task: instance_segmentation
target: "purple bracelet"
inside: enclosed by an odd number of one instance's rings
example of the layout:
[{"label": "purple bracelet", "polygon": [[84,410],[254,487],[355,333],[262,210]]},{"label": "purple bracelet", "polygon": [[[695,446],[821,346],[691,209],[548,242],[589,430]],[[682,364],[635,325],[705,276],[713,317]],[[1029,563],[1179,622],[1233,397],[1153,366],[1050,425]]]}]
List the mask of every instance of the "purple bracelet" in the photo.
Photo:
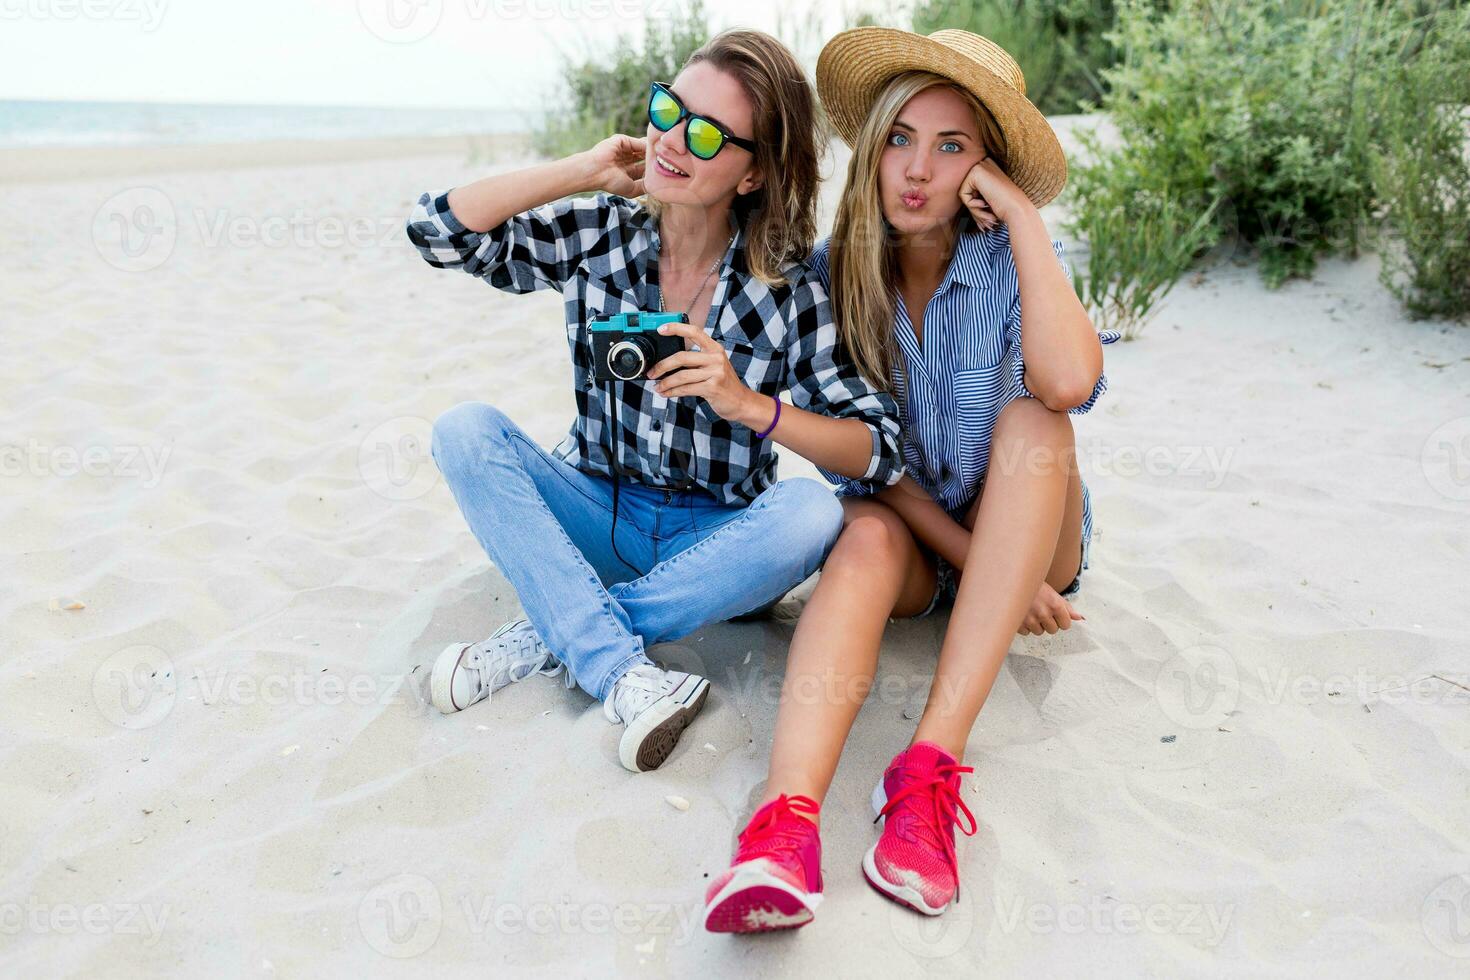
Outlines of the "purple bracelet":
[{"label": "purple bracelet", "polygon": [[776,405],[776,409],[774,417],[770,425],[764,431],[757,433],[757,438],[764,439],[773,431],[781,415],[781,400],[777,397],[773,396]]}]

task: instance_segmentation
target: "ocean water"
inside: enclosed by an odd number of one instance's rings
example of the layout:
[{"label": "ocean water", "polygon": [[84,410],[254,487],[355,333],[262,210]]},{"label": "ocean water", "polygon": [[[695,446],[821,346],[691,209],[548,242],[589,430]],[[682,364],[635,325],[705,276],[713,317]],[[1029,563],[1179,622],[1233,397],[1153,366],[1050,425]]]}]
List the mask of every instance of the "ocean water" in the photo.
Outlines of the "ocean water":
[{"label": "ocean water", "polygon": [[210,105],[169,103],[0,100],[0,147],[77,146],[111,146],[186,143],[240,142],[279,139],[380,138],[523,132],[531,127],[517,110],[491,109],[252,105]]}]

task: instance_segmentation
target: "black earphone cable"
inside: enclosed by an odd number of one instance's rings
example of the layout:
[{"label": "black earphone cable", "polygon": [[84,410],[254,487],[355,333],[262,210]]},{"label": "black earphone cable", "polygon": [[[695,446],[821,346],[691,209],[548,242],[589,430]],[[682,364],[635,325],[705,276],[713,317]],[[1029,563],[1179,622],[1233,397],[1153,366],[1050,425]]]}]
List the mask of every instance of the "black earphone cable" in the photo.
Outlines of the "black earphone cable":
[{"label": "black earphone cable", "polygon": [[647,573],[626,559],[618,548],[616,540],[616,530],[620,514],[619,497],[620,482],[619,455],[620,430],[618,421],[621,405],[616,388],[617,380],[610,380],[607,385],[609,398],[610,464],[613,476],[613,519],[610,531],[610,544],[616,557],[641,578]]}]

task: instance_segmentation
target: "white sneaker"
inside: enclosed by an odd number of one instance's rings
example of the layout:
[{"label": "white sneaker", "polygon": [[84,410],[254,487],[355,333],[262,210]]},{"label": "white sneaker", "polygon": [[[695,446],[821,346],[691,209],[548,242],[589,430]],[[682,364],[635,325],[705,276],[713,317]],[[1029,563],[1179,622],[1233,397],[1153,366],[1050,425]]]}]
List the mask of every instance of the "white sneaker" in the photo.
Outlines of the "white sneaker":
[{"label": "white sneaker", "polygon": [[627,726],[620,740],[619,757],[623,767],[634,772],[648,771],[659,767],[672,752],[685,728],[702,707],[709,690],[708,679],[680,671],[666,671],[652,664],[637,664],[618,680],[604,703],[604,712],[609,721]]},{"label": "white sneaker", "polygon": [[[488,638],[476,644],[452,643],[443,650],[434,663],[431,680],[431,701],[445,715],[461,710],[489,697],[493,692],[538,672],[552,677],[565,673],[564,665],[552,654],[526,619],[505,623]],[[575,684],[568,672],[566,676],[567,686]]]}]

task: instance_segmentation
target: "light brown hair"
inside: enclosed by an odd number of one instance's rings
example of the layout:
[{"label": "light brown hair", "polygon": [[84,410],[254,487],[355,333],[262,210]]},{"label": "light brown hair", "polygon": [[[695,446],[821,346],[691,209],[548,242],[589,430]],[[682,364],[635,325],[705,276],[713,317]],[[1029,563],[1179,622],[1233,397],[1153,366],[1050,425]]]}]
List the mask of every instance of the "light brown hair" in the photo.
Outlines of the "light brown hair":
[{"label": "light brown hair", "polygon": [[[704,61],[736,78],[752,104],[754,155],[763,179],[760,189],[735,197],[734,209],[746,231],[745,258],[750,273],[768,285],[777,286],[788,281],[781,270],[793,262],[802,263],[809,257],[816,235],[816,196],[819,177],[819,156],[816,126],[816,99],[811,85],[790,50],[773,36],[760,31],[737,29],[721,32],[693,53],[683,67]],[[656,221],[660,209],[658,201],[649,196],[644,202]]]}]

